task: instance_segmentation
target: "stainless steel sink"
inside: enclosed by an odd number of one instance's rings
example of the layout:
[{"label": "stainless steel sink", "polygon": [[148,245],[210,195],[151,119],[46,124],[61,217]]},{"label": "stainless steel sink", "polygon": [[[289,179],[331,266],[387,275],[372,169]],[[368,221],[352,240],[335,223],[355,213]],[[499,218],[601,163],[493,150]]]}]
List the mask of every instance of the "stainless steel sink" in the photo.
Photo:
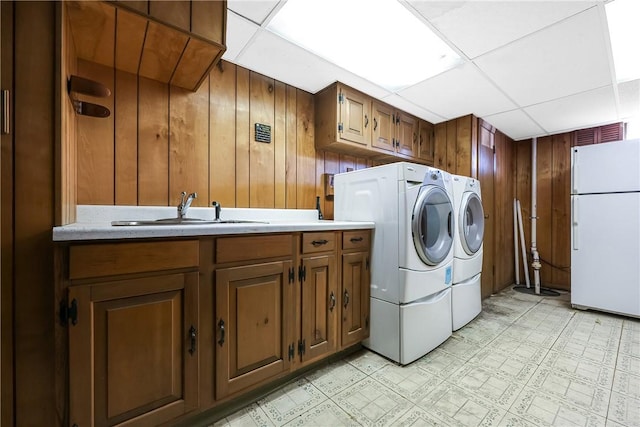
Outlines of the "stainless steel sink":
[{"label": "stainless steel sink", "polygon": [[165,226],[188,225],[204,225],[227,224],[259,223],[266,224],[269,222],[264,221],[242,220],[209,220],[194,218],[163,218],[165,219],[149,220],[128,220],[112,221],[111,226]]}]

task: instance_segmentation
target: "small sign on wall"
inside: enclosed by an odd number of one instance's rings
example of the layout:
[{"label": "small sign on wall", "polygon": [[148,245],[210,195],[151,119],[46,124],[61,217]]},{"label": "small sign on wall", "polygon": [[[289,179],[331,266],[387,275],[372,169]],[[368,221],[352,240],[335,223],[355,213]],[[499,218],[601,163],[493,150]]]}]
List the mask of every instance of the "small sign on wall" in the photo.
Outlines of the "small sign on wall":
[{"label": "small sign on wall", "polygon": [[271,141],[271,126],[265,124],[255,123],[255,142],[270,143]]}]

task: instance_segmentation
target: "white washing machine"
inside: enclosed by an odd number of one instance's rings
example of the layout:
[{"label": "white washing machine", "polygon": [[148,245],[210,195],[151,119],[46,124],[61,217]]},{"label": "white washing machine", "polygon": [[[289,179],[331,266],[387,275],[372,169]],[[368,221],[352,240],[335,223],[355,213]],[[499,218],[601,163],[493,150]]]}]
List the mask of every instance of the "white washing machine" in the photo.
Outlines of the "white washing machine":
[{"label": "white washing machine", "polygon": [[334,179],[334,216],[336,220],[362,220],[375,222],[372,245],[371,276],[370,337],[363,343],[366,347],[401,364],[408,364],[437,347],[451,335],[451,286],[453,278],[453,239],[455,223],[451,174],[422,165],[400,162],[336,175]]},{"label": "white washing machine", "polygon": [[457,225],[454,241],[453,277],[452,296],[452,327],[454,331],[461,328],[477,316],[481,311],[481,276],[483,257],[484,213],[481,200],[480,182],[476,179],[464,176],[452,175],[453,187],[455,216]]}]

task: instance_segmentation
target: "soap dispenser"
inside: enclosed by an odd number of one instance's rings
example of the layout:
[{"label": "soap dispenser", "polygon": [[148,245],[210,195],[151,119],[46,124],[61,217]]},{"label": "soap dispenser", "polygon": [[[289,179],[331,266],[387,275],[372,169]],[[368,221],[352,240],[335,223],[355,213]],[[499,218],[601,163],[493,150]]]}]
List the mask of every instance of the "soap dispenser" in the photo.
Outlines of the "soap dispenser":
[{"label": "soap dispenser", "polygon": [[317,196],[316,199],[316,209],[318,212],[318,218],[319,220],[323,220],[323,216],[320,205],[320,196]]}]

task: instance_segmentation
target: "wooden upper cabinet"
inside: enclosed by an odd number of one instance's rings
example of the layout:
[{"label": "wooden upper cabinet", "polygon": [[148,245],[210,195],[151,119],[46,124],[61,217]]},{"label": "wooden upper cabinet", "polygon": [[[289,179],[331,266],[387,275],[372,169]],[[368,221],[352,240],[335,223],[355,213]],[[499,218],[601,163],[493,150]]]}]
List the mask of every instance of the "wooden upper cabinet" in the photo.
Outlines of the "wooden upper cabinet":
[{"label": "wooden upper cabinet", "polygon": [[359,92],[341,83],[335,83],[315,95],[315,105],[316,117],[315,126],[316,148],[339,152],[348,154],[375,158],[381,160],[395,160],[399,158],[422,163],[430,163],[429,156],[419,156],[419,119],[414,116]]},{"label": "wooden upper cabinet", "polygon": [[353,154],[370,155],[371,139],[371,100],[368,96],[339,83],[335,83],[315,95],[315,109],[316,113],[315,128],[315,139],[316,147],[320,149],[329,149],[336,151]]},{"label": "wooden upper cabinet", "polygon": [[419,120],[419,125],[417,151],[417,156],[428,163],[433,164],[434,160],[434,125],[428,122],[423,120]]},{"label": "wooden upper cabinet", "polygon": [[396,150],[398,154],[409,157],[416,157],[418,138],[418,121],[414,116],[404,113],[396,111]]},{"label": "wooden upper cabinet", "polygon": [[378,149],[385,150],[391,153],[395,151],[395,131],[396,127],[394,111],[392,107],[386,104],[377,101],[373,101],[372,108],[372,118],[373,122],[372,127],[372,147]]},{"label": "wooden upper cabinet", "polygon": [[93,62],[187,89],[195,91],[220,59],[226,48],[226,1],[152,1],[115,1],[111,2],[65,1],[66,7],[64,16],[69,20],[72,38],[64,43],[74,43],[78,58]]}]

